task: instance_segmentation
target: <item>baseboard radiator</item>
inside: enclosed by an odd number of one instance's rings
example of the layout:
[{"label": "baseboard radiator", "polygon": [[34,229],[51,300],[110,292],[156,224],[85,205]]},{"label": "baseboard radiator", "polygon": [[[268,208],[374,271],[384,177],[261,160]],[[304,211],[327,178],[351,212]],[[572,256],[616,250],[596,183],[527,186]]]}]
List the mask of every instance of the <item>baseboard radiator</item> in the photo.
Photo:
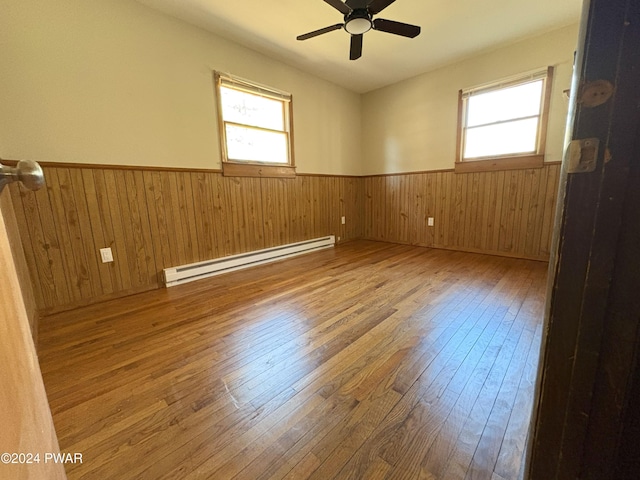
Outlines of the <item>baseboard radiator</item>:
[{"label": "baseboard radiator", "polygon": [[335,236],[330,236],[274,247],[197,263],[164,269],[164,275],[166,287],[170,287],[233,271],[283,259],[335,246]]}]

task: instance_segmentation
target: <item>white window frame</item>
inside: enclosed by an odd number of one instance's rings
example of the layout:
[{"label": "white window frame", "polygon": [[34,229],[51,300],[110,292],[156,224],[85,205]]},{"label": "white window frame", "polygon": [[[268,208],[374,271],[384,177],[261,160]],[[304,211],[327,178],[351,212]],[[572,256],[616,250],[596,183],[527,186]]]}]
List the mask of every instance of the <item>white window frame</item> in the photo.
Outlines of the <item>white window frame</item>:
[{"label": "white window frame", "polygon": [[[461,173],[477,171],[504,170],[528,168],[541,168],[544,163],[544,156],[553,74],[553,67],[547,67],[490,83],[465,89],[459,91],[458,102],[457,150],[456,155],[455,171]],[[468,99],[474,95],[495,91],[529,83],[538,80],[543,81],[539,119],[536,137],[535,149],[530,152],[469,158],[464,158],[467,124]],[[516,121],[516,118],[503,122]]]},{"label": "white window frame", "polygon": [[[222,161],[222,168],[224,176],[276,177],[295,177],[295,167],[293,147],[293,117],[292,94],[269,87],[223,72],[214,71],[214,76]],[[284,123],[283,130],[271,130],[246,124],[240,124],[233,122],[228,122],[224,120],[221,98],[221,86],[282,102]],[[229,158],[226,135],[226,127],[227,123],[253,129],[285,133],[286,138],[288,163],[255,161]]]}]

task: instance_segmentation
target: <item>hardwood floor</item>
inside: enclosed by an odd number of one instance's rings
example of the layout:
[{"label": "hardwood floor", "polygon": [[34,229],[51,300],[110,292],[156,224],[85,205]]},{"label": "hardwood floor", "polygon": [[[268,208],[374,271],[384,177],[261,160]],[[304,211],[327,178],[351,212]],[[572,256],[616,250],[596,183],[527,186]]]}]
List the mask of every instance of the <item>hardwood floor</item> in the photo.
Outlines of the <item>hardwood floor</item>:
[{"label": "hardwood floor", "polygon": [[68,479],[419,479],[517,479],[528,428],[538,358],[547,264],[539,262],[357,240],[331,249],[166,290],[158,290],[44,318],[40,329],[40,361],[62,451],[83,453],[83,464],[67,464]]}]

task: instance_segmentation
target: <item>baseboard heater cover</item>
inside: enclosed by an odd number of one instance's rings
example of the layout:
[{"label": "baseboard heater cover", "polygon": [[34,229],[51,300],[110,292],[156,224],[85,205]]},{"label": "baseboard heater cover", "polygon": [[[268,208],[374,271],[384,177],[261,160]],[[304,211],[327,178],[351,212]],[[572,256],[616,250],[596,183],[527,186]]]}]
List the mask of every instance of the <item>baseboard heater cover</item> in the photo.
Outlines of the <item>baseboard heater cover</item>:
[{"label": "baseboard heater cover", "polygon": [[221,258],[213,260],[164,269],[164,276],[166,288],[233,271],[287,258],[335,246],[335,236],[330,236],[274,247]]}]

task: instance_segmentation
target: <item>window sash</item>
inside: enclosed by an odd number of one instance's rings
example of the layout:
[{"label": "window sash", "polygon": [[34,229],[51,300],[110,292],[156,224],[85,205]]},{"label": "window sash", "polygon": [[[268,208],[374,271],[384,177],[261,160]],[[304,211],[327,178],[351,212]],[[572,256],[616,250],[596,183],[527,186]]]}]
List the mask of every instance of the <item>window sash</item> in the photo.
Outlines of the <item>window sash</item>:
[{"label": "window sash", "polygon": [[481,94],[490,91],[503,89],[548,78],[553,67],[548,67],[548,68],[541,70],[540,69],[521,74],[508,77],[496,82],[491,82],[462,90],[462,99],[465,99],[471,96]]},{"label": "window sash", "polygon": [[468,129],[474,126],[485,125],[497,121],[507,121],[534,115],[539,116],[543,105],[544,79],[532,81],[528,81],[518,84],[482,92],[482,94],[469,97],[465,101],[465,125]]},{"label": "window sash", "polygon": [[[268,98],[253,92],[248,92],[240,91],[222,84],[219,91],[222,110],[222,115],[224,120],[241,124],[265,128],[273,128],[274,130],[287,131],[287,124],[286,103],[280,100]],[[264,107],[261,113],[267,110],[269,115],[255,118],[251,118],[251,113],[243,112],[234,109],[234,106],[238,106],[239,102],[234,102],[233,93],[243,93],[242,99],[245,100],[248,96],[254,100],[263,100],[259,107]]]},{"label": "window sash", "polygon": [[[535,154],[537,149],[537,140],[539,129],[539,116],[529,118],[505,122],[468,129],[465,144],[464,160],[479,158]],[[488,149],[486,145],[487,138],[492,141]],[[507,141],[499,141],[495,138],[505,138]],[[469,151],[477,153],[467,156]],[[483,136],[478,139],[478,134]]]},{"label": "window sash", "polygon": [[285,165],[290,163],[289,146],[289,136],[287,132],[231,122],[224,122],[225,140],[231,138],[230,131],[231,129],[252,131],[263,139],[269,136],[273,138],[280,138],[280,145],[271,145],[277,153],[276,156],[281,158],[276,160],[272,154],[272,150],[266,151],[262,146],[256,151],[246,146],[235,146],[227,141],[226,144],[228,160],[233,161],[283,164]]},{"label": "window sash", "polygon": [[285,92],[250,81],[227,73],[219,72],[215,72],[216,77],[218,84],[224,86],[248,93],[259,95],[265,97],[286,102],[290,102],[292,97],[290,93]]}]

